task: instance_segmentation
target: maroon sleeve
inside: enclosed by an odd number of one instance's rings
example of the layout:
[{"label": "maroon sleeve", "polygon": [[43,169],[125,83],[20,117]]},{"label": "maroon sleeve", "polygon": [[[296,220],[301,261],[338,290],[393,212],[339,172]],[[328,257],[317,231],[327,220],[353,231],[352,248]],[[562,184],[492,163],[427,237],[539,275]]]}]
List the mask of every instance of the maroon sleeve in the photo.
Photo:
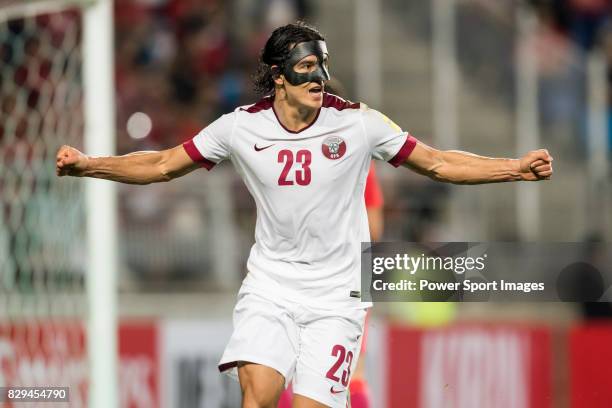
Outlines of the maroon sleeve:
[{"label": "maroon sleeve", "polygon": [[192,160],[208,170],[210,170],[217,164],[209,160],[202,156],[202,155],[194,144],[193,140],[189,140],[182,145],[186,152]]},{"label": "maroon sleeve", "polygon": [[417,143],[417,139],[409,134],[407,134],[406,140],[403,145],[398,152],[389,162],[389,163],[395,167],[398,167],[405,162],[414,149]]}]

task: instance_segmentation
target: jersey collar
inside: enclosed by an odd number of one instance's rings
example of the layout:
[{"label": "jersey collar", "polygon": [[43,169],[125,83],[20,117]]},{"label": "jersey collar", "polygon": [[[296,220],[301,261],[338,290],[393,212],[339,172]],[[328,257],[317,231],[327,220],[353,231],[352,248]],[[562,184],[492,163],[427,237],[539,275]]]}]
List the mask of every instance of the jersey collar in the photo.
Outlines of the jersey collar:
[{"label": "jersey collar", "polygon": [[322,107],[318,108],[317,112],[312,122],[301,129],[296,131],[291,130],[286,127],[285,126],[281,121],[274,107],[274,95],[273,95],[269,98],[271,98],[272,108],[272,110],[277,121],[284,130],[288,132],[293,134],[297,134],[302,132],[306,130],[316,123],[320,115]]}]

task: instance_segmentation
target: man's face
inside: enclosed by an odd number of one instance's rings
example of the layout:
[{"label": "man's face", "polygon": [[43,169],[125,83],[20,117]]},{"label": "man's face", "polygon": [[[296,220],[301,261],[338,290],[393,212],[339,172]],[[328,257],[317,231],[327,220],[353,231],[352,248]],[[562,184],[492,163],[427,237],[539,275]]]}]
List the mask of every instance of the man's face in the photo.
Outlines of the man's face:
[{"label": "man's face", "polygon": [[[307,82],[294,86],[285,79],[284,84],[288,99],[292,101],[296,102],[300,105],[306,106],[310,108],[317,109],[322,106],[323,98],[323,93],[325,81],[319,80],[311,82]],[[318,68],[318,58],[314,55],[310,55],[298,61],[294,66],[293,69],[297,74],[305,74],[313,72]],[[327,62],[328,58],[326,54],[323,59],[323,63],[327,68]]]}]

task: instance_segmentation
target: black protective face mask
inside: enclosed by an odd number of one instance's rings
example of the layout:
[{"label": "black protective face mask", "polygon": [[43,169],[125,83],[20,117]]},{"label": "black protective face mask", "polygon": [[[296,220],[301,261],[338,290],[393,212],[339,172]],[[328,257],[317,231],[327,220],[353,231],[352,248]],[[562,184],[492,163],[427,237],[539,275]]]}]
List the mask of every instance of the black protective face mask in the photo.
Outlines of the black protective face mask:
[{"label": "black protective face mask", "polygon": [[[290,52],[288,57],[280,68],[280,71],[285,77],[291,85],[296,86],[308,82],[320,82],[330,80],[330,75],[325,62],[324,64],[324,57],[328,55],[326,43],[320,40],[298,43]],[[295,65],[301,60],[310,55],[315,55],[317,58],[317,66],[314,71],[307,73],[297,73],[294,69]]]}]

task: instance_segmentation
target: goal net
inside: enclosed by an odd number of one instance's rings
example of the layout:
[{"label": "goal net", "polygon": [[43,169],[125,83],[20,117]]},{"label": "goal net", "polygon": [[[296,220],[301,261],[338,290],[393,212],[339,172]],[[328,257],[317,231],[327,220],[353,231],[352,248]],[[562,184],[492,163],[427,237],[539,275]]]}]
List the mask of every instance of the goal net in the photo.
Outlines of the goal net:
[{"label": "goal net", "polygon": [[85,122],[84,113],[83,40],[84,2],[66,1],[25,1],[0,3],[0,328],[0,387],[48,386],[69,387],[70,407],[87,407],[88,367],[85,338],[88,308],[85,283],[87,250],[85,185],[77,179],[55,177],[55,152],[64,143],[83,149]]}]

